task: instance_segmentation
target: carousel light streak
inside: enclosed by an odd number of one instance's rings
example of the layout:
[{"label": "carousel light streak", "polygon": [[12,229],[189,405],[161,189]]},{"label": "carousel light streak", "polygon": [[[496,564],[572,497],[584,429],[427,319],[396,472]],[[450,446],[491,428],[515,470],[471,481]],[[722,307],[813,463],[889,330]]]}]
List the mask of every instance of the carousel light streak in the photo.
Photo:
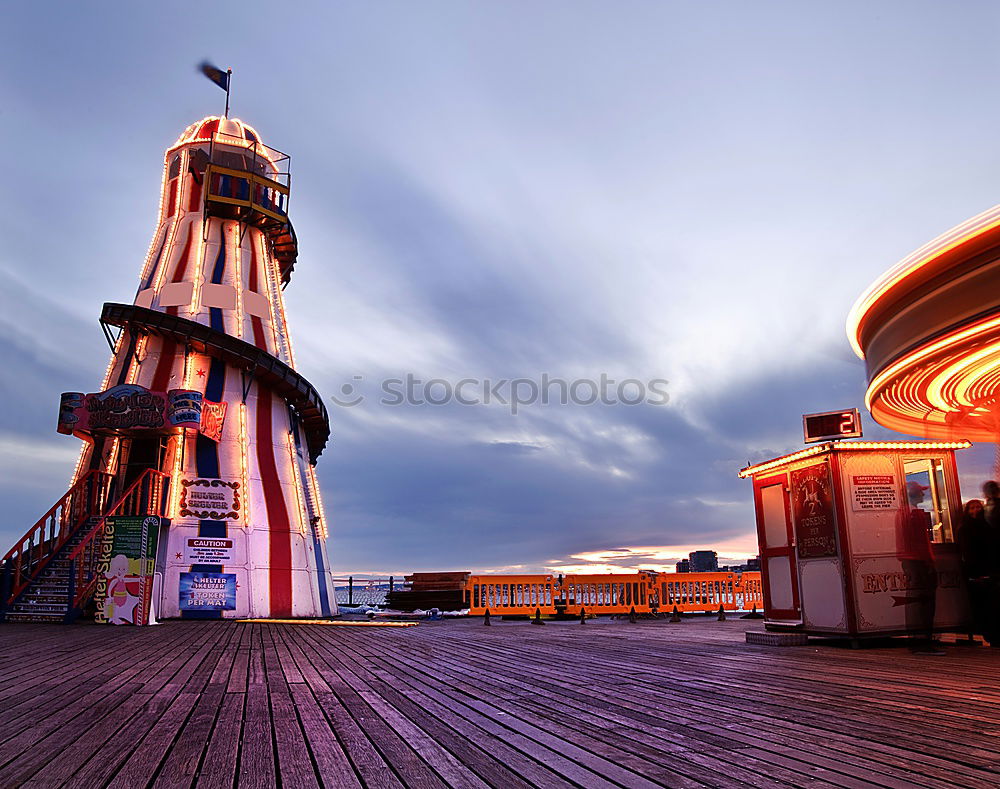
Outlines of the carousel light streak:
[{"label": "carousel light streak", "polygon": [[986,401],[993,402],[998,392],[997,369],[1000,363],[1000,318],[988,318],[974,325],[954,332],[902,356],[872,379],[865,396],[865,404],[879,423],[902,432],[936,438],[961,436],[993,441],[997,432],[993,420],[983,419],[980,409]]},{"label": "carousel light streak", "polygon": [[934,239],[907,256],[881,277],[861,295],[853,306],[847,319],[847,333],[853,349],[860,358],[865,358],[861,335],[865,323],[874,306],[916,274],[940,259],[944,254],[982,236],[1000,226],[1000,204],[968,220]]},{"label": "carousel light streak", "polygon": [[901,432],[932,438],[966,438],[996,441],[1000,424],[997,402],[1000,395],[1000,310],[989,299],[977,302],[977,292],[990,292],[1000,276],[997,247],[1000,243],[1000,206],[995,206],[925,244],[879,278],[855,303],[847,321],[847,334],[855,352],[869,363],[869,382],[864,401],[876,422]]}]

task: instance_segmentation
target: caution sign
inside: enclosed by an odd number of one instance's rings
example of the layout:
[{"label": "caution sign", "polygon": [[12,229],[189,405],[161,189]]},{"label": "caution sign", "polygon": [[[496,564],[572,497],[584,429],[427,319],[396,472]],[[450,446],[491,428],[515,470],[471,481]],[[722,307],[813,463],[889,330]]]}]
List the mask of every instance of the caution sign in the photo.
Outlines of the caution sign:
[{"label": "caution sign", "polygon": [[195,537],[186,539],[184,545],[183,560],[185,564],[202,564],[223,565],[235,563],[233,554],[234,544],[233,540],[229,538],[213,538]]}]

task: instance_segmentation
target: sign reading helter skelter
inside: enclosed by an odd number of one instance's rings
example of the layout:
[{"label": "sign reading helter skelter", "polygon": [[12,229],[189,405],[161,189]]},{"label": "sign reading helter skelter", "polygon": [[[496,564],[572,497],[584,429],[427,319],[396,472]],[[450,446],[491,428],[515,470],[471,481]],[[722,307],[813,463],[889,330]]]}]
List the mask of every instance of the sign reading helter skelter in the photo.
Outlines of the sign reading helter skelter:
[{"label": "sign reading helter skelter", "polygon": [[[238,119],[209,117],[190,126],[166,152],[158,219],[133,304],[105,304],[102,319],[115,348],[99,393],[64,393],[60,403],[58,430],[86,440],[75,477],[94,469],[116,475],[119,492],[150,467],[169,475],[165,527],[157,552],[156,571],[163,574],[162,594],[154,603],[158,617],[312,617],[336,614],[334,588],[325,549],[326,521],[313,466],[330,436],[327,412],[316,389],[296,371],[282,297],[297,256],[297,241],[287,215],[289,157],[263,144],[255,130]],[[109,606],[125,594],[134,567],[105,579],[115,585]]]}]

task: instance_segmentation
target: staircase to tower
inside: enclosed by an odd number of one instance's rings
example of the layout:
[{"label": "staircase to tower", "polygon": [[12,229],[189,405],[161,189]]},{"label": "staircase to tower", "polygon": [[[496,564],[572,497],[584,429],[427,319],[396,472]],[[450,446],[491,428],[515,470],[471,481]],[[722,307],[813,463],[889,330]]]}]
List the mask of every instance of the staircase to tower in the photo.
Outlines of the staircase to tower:
[{"label": "staircase to tower", "polygon": [[115,489],[116,477],[105,472],[91,471],[83,476],[21,537],[0,561],[0,622],[73,622],[83,613],[96,588],[101,541],[108,530],[108,517],[126,515],[165,515],[169,476],[154,469],[147,469],[119,495]]}]

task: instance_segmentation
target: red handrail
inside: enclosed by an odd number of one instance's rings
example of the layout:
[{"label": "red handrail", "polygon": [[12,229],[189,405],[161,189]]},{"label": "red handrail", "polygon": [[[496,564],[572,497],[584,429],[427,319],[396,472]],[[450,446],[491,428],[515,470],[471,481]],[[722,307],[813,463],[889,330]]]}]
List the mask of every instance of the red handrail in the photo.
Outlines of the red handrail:
[{"label": "red handrail", "polygon": [[44,568],[52,558],[89,517],[102,514],[110,491],[113,475],[92,469],[84,475],[17,541],[0,562],[9,566],[12,572],[7,604],[11,603]]},{"label": "red handrail", "polygon": [[169,475],[154,469],[147,469],[99,519],[67,557],[71,564],[70,575],[70,594],[72,598],[71,608],[78,611],[93,590],[97,580],[96,568],[98,556],[99,538],[104,534],[107,517],[117,515],[164,515],[166,508],[164,488]]}]

